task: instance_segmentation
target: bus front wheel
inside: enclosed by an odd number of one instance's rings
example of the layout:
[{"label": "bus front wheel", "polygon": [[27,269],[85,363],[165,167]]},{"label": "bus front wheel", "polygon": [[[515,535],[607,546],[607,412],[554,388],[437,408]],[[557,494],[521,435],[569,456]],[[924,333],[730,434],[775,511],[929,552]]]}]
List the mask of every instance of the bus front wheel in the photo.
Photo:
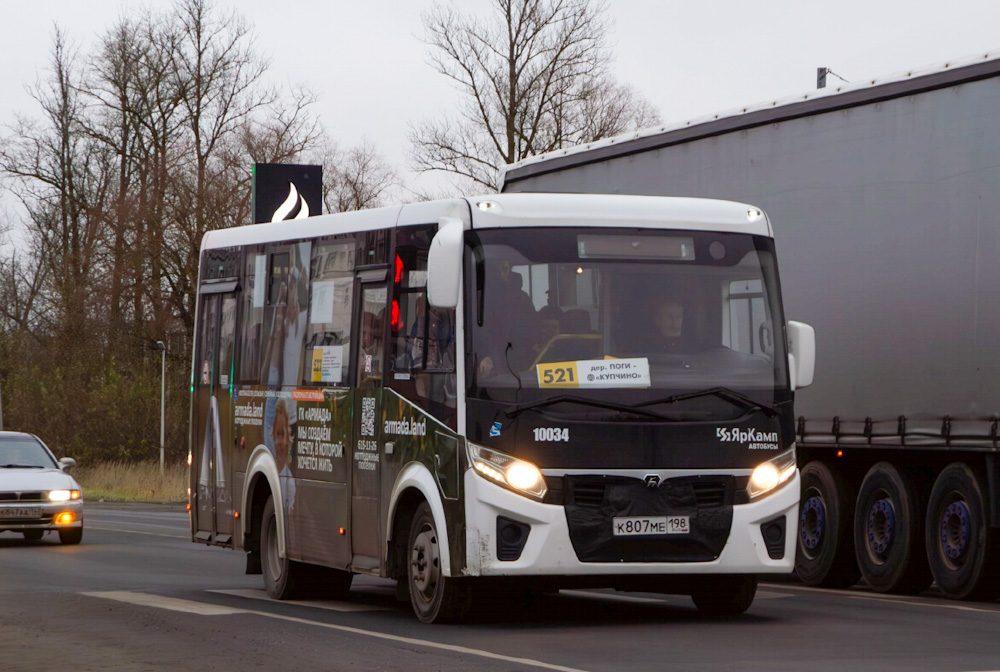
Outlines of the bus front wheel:
[{"label": "bus front wheel", "polygon": [[411,604],[418,619],[424,623],[445,622],[458,620],[468,614],[471,606],[471,593],[468,581],[445,576],[442,565],[440,538],[430,507],[425,501],[417,507],[412,523],[409,536],[407,577]]}]

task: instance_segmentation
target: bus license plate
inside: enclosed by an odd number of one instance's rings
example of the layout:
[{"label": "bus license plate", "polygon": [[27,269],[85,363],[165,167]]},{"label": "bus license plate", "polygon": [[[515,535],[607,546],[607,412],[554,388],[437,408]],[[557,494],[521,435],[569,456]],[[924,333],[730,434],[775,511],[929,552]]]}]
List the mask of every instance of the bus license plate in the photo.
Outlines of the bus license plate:
[{"label": "bus license plate", "polygon": [[0,508],[0,518],[39,518],[41,515],[41,507],[19,507],[17,508]]},{"label": "bus license plate", "polygon": [[674,516],[670,517],[613,517],[613,536],[621,536],[663,535],[674,534],[688,534],[690,531],[689,516]]}]

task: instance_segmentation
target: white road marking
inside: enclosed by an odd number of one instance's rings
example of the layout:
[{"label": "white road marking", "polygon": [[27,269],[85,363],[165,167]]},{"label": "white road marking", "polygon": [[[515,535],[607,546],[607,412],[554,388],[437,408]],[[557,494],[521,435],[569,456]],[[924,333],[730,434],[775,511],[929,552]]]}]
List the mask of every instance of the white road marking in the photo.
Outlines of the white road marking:
[{"label": "white road marking", "polygon": [[213,604],[143,593],[127,591],[106,591],[104,592],[86,592],[81,594],[88,596],[128,603],[134,605],[165,609],[169,610],[208,616],[225,615],[241,613],[245,613],[245,610],[232,608]]},{"label": "white road marking", "polygon": [[[664,604],[668,601],[664,598],[674,597],[687,597],[683,595],[664,594],[663,598],[653,598],[623,595],[601,592],[585,590],[564,590],[559,591],[561,595],[567,595],[572,596],[623,602]],[[768,591],[758,591],[755,599],[772,599],[792,597],[792,595]]]},{"label": "white road marking", "polygon": [[122,533],[135,534],[150,536],[154,536],[177,539],[190,540],[190,537],[186,536],[157,533],[142,531],[130,530],[115,528],[100,527],[92,525],[86,525],[86,529],[103,531],[122,532]]},{"label": "white road marking", "polygon": [[663,604],[666,602],[662,599],[631,596],[581,590],[567,590],[565,589],[558,592],[562,595],[566,595],[574,597],[582,597],[592,599],[611,601],[634,603],[642,603]]},{"label": "white road marking", "polygon": [[985,606],[971,606],[945,601],[943,597],[940,601],[928,599],[915,598],[911,596],[875,594],[856,590],[830,589],[795,585],[788,585],[781,588],[793,591],[820,593],[835,596],[840,595],[851,599],[877,601],[912,606],[975,612],[1000,614],[1000,608]]},{"label": "white road marking", "polygon": [[547,663],[536,660],[503,655],[483,650],[367,630],[254,610],[236,609],[193,601],[125,591],[81,593],[90,596],[138,605],[204,615],[250,614],[273,619],[313,626],[410,645],[441,650],[538,668],[566,672],[586,672],[581,669]]},{"label": "white road marking", "polygon": [[284,604],[289,604],[341,612],[382,611],[389,610],[388,607],[344,601],[318,600],[276,600],[270,597],[264,590],[244,589],[222,589],[218,590],[208,590],[207,592],[223,594]]}]

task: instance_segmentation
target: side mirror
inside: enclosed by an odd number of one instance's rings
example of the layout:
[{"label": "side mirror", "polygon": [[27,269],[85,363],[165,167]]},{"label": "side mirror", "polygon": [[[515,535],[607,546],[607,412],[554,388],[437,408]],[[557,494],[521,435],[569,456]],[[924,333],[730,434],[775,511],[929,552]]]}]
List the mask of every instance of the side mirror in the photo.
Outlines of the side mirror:
[{"label": "side mirror", "polygon": [[64,457],[59,460],[60,468],[65,471],[76,466],[76,462],[74,458]]},{"label": "side mirror", "polygon": [[432,240],[428,256],[427,296],[431,307],[443,309],[453,309],[457,307],[460,287],[462,259],[462,247],[464,243],[464,224],[461,219],[450,217],[442,217],[439,221],[439,230]]},{"label": "side mirror", "polygon": [[796,389],[808,386],[813,382],[815,363],[815,333],[812,326],[799,322],[789,321],[787,325],[789,371],[792,388]]}]

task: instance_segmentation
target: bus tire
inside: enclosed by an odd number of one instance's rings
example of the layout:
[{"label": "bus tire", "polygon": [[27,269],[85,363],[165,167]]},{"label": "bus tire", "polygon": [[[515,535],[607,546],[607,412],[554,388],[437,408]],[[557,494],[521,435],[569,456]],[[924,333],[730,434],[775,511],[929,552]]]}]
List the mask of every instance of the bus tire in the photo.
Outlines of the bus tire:
[{"label": "bus tire", "polygon": [[260,523],[260,543],[262,572],[266,591],[270,597],[280,600],[292,599],[298,595],[298,576],[301,572],[302,566],[286,557],[282,558],[279,552],[280,548],[278,538],[277,518],[273,496],[269,496],[262,513]]},{"label": "bus tire", "polygon": [[408,546],[407,575],[411,605],[418,619],[425,623],[458,621],[469,613],[471,605],[471,593],[468,581],[445,576],[442,568],[438,531],[429,505],[424,500],[417,508],[411,523]]},{"label": "bus tire", "polygon": [[983,486],[971,468],[964,463],[957,462],[946,467],[937,477],[929,497],[926,522],[926,550],[931,572],[938,586],[947,597],[954,599],[990,599],[998,595],[998,581],[994,575],[997,568],[996,538],[992,538],[988,527]]},{"label": "bus tire", "polygon": [[898,470],[889,462],[879,462],[871,467],[865,477],[859,490],[854,517],[854,540],[857,562],[864,580],[874,591],[884,593],[913,593],[927,588],[932,580],[926,558],[921,507],[913,481],[908,475]]},{"label": "bus tire", "polygon": [[691,593],[691,597],[699,612],[712,617],[734,616],[744,613],[751,605],[755,597],[758,581],[757,577],[752,575],[716,576]]},{"label": "bus tire", "polygon": [[821,462],[813,461],[801,469],[801,496],[799,530],[796,555],[795,570],[799,580],[806,585],[833,588],[843,588],[855,585],[861,576],[855,557],[852,529],[855,498],[852,489],[840,475]]}]

